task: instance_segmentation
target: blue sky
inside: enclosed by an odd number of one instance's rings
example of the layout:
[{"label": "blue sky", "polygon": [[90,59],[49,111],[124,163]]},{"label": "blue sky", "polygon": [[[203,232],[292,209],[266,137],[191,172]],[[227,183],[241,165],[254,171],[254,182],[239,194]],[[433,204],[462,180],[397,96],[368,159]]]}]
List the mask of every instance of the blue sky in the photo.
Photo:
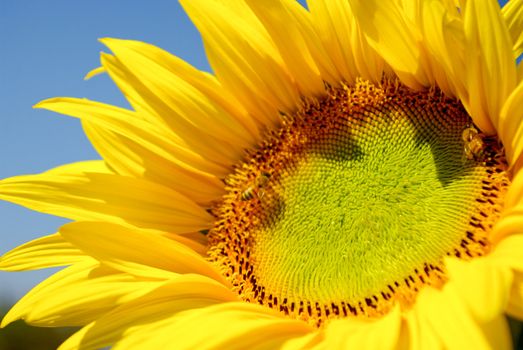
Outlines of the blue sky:
[{"label": "blue sky", "polygon": [[[107,76],[102,75],[85,82],[82,76],[99,65],[99,52],[106,50],[96,39],[104,37],[112,37],[141,40],[157,45],[181,57],[200,69],[209,70],[199,35],[175,0],[117,0],[105,1],[99,0],[81,1],[59,0],[36,1],[24,0],[0,0],[0,98],[2,109],[0,120],[0,178],[23,174],[38,173],[59,165],[76,161],[99,158],[85,137],[78,120],[42,110],[35,110],[30,107],[42,99],[57,96],[83,97],[121,106],[127,106],[126,102]],[[54,232],[66,220],[34,212],[0,200],[0,254],[36,237]],[[12,303],[52,271],[45,272],[0,273],[0,299],[9,298]]]}]

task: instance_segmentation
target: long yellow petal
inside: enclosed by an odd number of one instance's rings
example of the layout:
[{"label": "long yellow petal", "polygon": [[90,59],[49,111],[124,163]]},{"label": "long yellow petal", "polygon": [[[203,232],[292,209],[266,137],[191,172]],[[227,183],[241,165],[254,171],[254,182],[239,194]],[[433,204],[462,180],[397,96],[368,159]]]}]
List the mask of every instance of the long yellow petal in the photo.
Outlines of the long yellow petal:
[{"label": "long yellow petal", "polygon": [[208,228],[214,219],[203,209],[182,195],[166,187],[145,180],[111,174],[83,172],[76,169],[70,171],[66,165],[59,169],[36,175],[26,175],[0,180],[0,199],[7,200],[41,212],[69,218],[75,220],[99,220],[177,233],[192,232]]},{"label": "long yellow petal", "polygon": [[86,255],[81,251],[68,242],[63,239],[58,233],[50,235],[41,237],[24,244],[6,253],[0,257],[0,270],[9,271],[19,271],[39,269],[68,265],[86,260]]},{"label": "long yellow petal", "polygon": [[244,1],[232,0],[225,3],[215,0],[182,0],[182,5],[201,33],[209,62],[221,84],[242,103],[250,114],[262,125],[274,125],[279,123],[279,111],[293,111],[300,100],[298,89],[281,56],[261,23]]},{"label": "long yellow petal", "polygon": [[63,326],[84,325],[96,319],[108,311],[145,293],[161,283],[150,279],[146,280],[140,280],[126,273],[122,273],[105,266],[101,266],[96,260],[90,259],[76,264],[56,273],[35,287],[16,303],[3,319],[0,326],[4,327],[8,324],[18,319],[24,319],[30,324],[42,326]]},{"label": "long yellow petal", "polygon": [[[198,70],[186,62],[164,51],[159,48],[142,42],[126,40],[125,44],[135,50],[140,50],[143,46],[148,49],[141,52],[144,54],[149,54],[149,59],[156,61],[156,64],[160,64],[177,76],[193,86],[235,118],[248,130],[253,137],[259,136],[256,124],[252,118],[248,116],[247,111],[237,102],[233,96],[223,89],[216,77],[208,73]],[[157,122],[160,118],[156,113],[148,98],[149,94],[148,90],[140,80],[136,74],[129,69],[120,58],[110,54],[102,53],[101,58],[102,65],[126,97],[132,106],[134,110],[148,118]],[[156,55],[163,58],[159,60],[155,60]],[[110,39],[114,43],[116,39]]]},{"label": "long yellow petal", "polygon": [[212,175],[193,171],[179,165],[176,160],[168,159],[159,155],[152,149],[143,144],[140,140],[123,136],[95,123],[83,121],[84,130],[95,148],[113,170],[119,174],[134,177],[142,178],[173,189],[196,202],[203,205],[207,205],[224,194],[224,187],[222,182]]},{"label": "long yellow petal", "polygon": [[[238,145],[236,153],[231,146],[232,159],[236,159],[242,148],[249,145],[252,137],[237,118],[226,111],[217,103],[207,95],[208,92],[219,88],[214,82],[195,69],[190,69],[187,64],[162,50],[151,45],[134,41],[105,38],[101,40],[116,56],[121,63],[133,73],[138,80],[155,98],[149,98],[145,99],[157,113],[156,114],[160,121],[171,127],[173,131],[187,143],[203,149],[203,145],[195,145],[203,140],[212,148],[220,150],[227,150],[222,144]],[[217,90],[212,94],[216,96]]]},{"label": "long yellow petal", "polygon": [[371,46],[382,55],[386,62],[393,68],[395,72],[406,85],[414,88],[418,88],[428,85],[427,68],[422,66],[421,53],[419,44],[421,36],[417,28],[403,15],[395,1],[363,0],[352,0],[350,3],[356,18]]},{"label": "long yellow petal", "polygon": [[502,14],[511,37],[513,46],[514,58],[517,59],[523,52],[523,0],[509,0],[502,9]]},{"label": "long yellow petal", "polygon": [[67,240],[91,256],[112,267],[138,276],[164,278],[170,274],[172,278],[177,274],[197,273],[211,277],[219,281],[224,281],[223,277],[213,266],[197,253],[181,243],[155,234],[137,229],[127,228],[119,225],[102,222],[75,222],[63,226],[60,230],[60,234]]},{"label": "long yellow petal", "polygon": [[[184,350],[196,349],[209,350],[228,349],[232,350],[253,349],[278,349],[288,340],[310,333],[315,329],[301,321],[283,318],[268,312],[261,306],[242,302],[236,303],[224,303],[210,306],[181,315],[177,318],[169,320],[126,336],[122,341],[118,342],[114,349],[150,349],[173,348]],[[199,332],[204,328],[206,332]]]},{"label": "long yellow petal", "polygon": [[135,113],[118,107],[85,99],[69,98],[52,98],[38,103],[33,107],[45,109],[96,123],[123,136],[135,140],[155,154],[162,158],[188,170],[198,173],[198,171],[213,174],[227,173],[227,166],[219,165],[205,159],[193,151],[174,135],[165,135],[161,128],[137,117]]},{"label": "long yellow petal", "polygon": [[[201,275],[184,275],[170,281],[137,299],[121,306],[96,320],[76,333],[60,346],[60,350],[78,349],[81,344],[81,349],[98,349],[113,344],[122,338],[125,333],[126,340],[145,328],[153,330],[164,324],[177,320],[184,311],[205,307],[211,305],[237,300],[237,296],[227,288],[215,281]],[[199,336],[203,332],[198,332]]]},{"label": "long yellow petal", "polygon": [[466,40],[466,48],[468,55],[467,63],[465,67],[469,100],[466,106],[474,122],[486,133],[494,133],[499,127],[499,117],[501,109],[507,98],[516,86],[516,70],[511,41],[506,25],[501,15],[498,3],[494,0],[484,0],[482,1],[467,1],[464,11],[464,25]]}]

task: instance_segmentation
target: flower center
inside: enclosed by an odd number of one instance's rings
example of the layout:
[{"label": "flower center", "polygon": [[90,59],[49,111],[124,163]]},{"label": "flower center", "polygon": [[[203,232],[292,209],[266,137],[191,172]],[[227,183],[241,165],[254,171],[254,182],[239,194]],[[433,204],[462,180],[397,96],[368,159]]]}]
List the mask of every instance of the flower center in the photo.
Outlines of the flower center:
[{"label": "flower center", "polygon": [[509,180],[506,173],[507,165],[500,145],[495,138],[484,136],[471,124],[471,120],[457,100],[446,98],[439,90],[413,92],[396,81],[385,81],[378,86],[359,80],[353,87],[327,88],[327,97],[319,101],[309,101],[294,116],[283,116],[282,127],[268,134],[264,142],[256,149],[249,151],[246,158],[226,180],[228,193],[214,209],[217,220],[209,235],[209,256],[230,280],[243,299],[269,306],[289,315],[319,325],[330,317],[384,315],[397,301],[405,308],[412,304],[419,289],[425,285],[440,286],[445,280],[444,255],[468,259],[489,253],[489,231],[498,217]]}]

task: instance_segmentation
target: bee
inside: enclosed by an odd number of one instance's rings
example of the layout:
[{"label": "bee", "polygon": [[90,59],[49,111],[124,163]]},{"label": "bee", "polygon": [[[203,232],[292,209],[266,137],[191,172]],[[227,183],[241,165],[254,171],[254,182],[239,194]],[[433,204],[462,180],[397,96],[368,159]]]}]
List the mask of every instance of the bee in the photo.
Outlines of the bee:
[{"label": "bee", "polygon": [[484,159],[486,146],[483,138],[483,134],[479,133],[479,131],[471,126],[469,126],[463,130],[462,135],[462,139],[464,143],[464,152],[467,159],[471,160],[473,159],[477,161]]},{"label": "bee", "polygon": [[243,201],[247,201],[252,199],[256,196],[260,199],[264,196],[265,192],[264,188],[265,188],[270,179],[271,176],[272,175],[266,172],[263,172],[241,193],[240,198]]}]

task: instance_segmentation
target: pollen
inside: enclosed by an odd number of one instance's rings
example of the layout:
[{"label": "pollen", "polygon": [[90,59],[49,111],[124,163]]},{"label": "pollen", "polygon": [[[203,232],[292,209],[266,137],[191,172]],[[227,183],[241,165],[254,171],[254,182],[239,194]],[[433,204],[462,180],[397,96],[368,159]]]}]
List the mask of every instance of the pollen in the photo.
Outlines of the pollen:
[{"label": "pollen", "polygon": [[426,286],[440,287],[447,281],[443,257],[452,256],[467,260],[488,254],[491,246],[489,235],[500,214],[505,193],[510,183],[503,148],[497,138],[484,135],[477,129],[459,101],[445,96],[438,88],[415,92],[395,80],[384,80],[379,85],[360,80],[351,86],[327,87],[324,98],[308,99],[293,115],[282,114],[281,127],[268,132],[259,146],[247,151],[244,159],[225,180],[227,193],[211,210],[217,221],[209,233],[209,258],[230,281],[243,300],[264,305],[291,317],[303,320],[320,327],[330,319],[344,317],[381,317],[397,303],[405,309],[412,305],[420,289]]}]

